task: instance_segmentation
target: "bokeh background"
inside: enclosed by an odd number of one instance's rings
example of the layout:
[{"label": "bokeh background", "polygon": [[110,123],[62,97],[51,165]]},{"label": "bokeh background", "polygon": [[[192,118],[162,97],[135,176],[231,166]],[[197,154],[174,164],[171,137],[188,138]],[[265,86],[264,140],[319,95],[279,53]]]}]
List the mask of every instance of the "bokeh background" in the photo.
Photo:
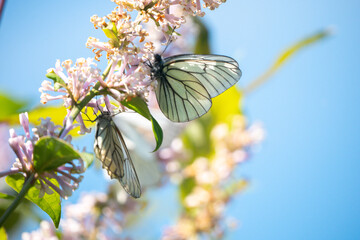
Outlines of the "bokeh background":
[{"label": "bokeh background", "polygon": [[[203,19],[210,31],[212,52],[232,56],[239,62],[244,74],[238,88],[246,86],[268,69],[283,49],[311,34],[328,27],[333,28],[333,35],[301,51],[289,61],[265,84],[244,97],[243,109],[250,122],[261,121],[267,133],[265,141],[254,150],[250,160],[238,169],[239,174],[248,179],[250,183],[246,190],[232,201],[226,212],[240,221],[238,228],[227,235],[227,239],[360,239],[360,149],[358,145],[360,138],[359,120],[360,114],[359,76],[360,34],[360,1],[350,0],[345,2],[320,0],[286,1],[276,0],[240,1],[234,0],[227,2],[213,12],[208,11]],[[14,96],[27,100],[34,106],[38,105],[40,94],[37,89],[45,78],[46,69],[54,66],[56,60],[75,59],[79,57],[93,57],[92,52],[84,46],[88,36],[103,37],[101,31],[95,31],[89,20],[94,13],[100,16],[107,14],[114,7],[110,1],[91,0],[85,1],[14,1],[7,1],[0,25],[0,89]],[[178,214],[170,203],[175,201],[175,190],[170,186],[150,194],[158,203],[149,210],[156,219],[145,219],[140,229],[149,233],[145,236],[134,228],[135,235],[144,239],[155,239],[160,236],[162,225],[172,223],[165,214]],[[92,170],[87,172],[79,191],[100,191],[106,188],[106,181],[99,177],[99,171]],[[18,231],[29,231],[39,228],[36,223],[30,221]],[[91,149],[94,138],[87,136],[81,140],[81,145]],[[76,202],[80,195],[76,192],[67,202]],[[15,234],[14,239],[21,235]]]}]

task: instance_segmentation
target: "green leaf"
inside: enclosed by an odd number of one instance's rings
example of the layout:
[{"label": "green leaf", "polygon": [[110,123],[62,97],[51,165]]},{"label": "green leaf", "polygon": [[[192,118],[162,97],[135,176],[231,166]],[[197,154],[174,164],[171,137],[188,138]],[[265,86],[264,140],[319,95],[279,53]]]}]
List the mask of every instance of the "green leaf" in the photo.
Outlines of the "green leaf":
[{"label": "green leaf", "polygon": [[34,145],[34,167],[38,173],[46,171],[53,170],[62,165],[74,159],[80,159],[80,154],[75,150],[73,148],[70,144],[60,139],[52,137],[47,136],[42,138]]},{"label": "green leaf", "polygon": [[85,152],[81,152],[79,153],[80,155],[82,160],[84,161],[85,165],[85,169],[86,169],[91,166],[95,158],[94,159],[94,154]]},{"label": "green leaf", "polygon": [[110,43],[115,47],[120,47],[119,39],[118,39],[116,26],[112,23],[110,23],[107,27],[102,29],[106,36],[107,37],[110,39]]},{"label": "green leaf", "polygon": [[7,236],[6,232],[3,226],[2,228],[1,226],[0,231],[0,239],[3,240],[7,240],[8,239]]},{"label": "green leaf", "polygon": [[0,198],[3,199],[13,200],[15,197],[7,194],[3,193],[0,192]]},{"label": "green leaf", "polygon": [[234,86],[232,87],[213,99],[213,104],[210,110],[212,116],[215,121],[214,122],[215,124],[223,122],[227,122],[231,121],[232,117],[237,114],[241,114],[241,108],[240,104],[241,98],[241,92],[236,88],[238,87]]},{"label": "green leaf", "polygon": [[132,110],[133,110],[152,122],[152,127],[154,135],[156,142],[156,146],[154,150],[152,151],[154,152],[159,149],[162,143],[163,139],[163,132],[161,127],[156,120],[151,114],[149,109],[148,106],[144,100],[138,97],[135,97],[130,100],[121,102],[122,105]]},{"label": "green leaf", "polygon": [[181,182],[180,187],[180,198],[182,202],[184,201],[187,196],[191,193],[196,185],[196,183],[195,179],[191,177],[192,178],[186,178]]},{"label": "green leaf", "polygon": [[[53,221],[56,228],[58,228],[60,220],[61,212],[61,204],[60,195],[56,192],[49,194],[45,193],[43,197],[39,198],[40,190],[33,185],[26,194],[25,197],[27,199],[39,206],[42,210],[48,214]],[[13,188],[16,192],[20,192],[23,186],[25,181],[25,177],[21,174],[14,174],[6,177],[6,181],[9,186]],[[55,179],[49,179],[54,185],[59,186],[59,185]]]},{"label": "green leaf", "polygon": [[295,44],[284,50],[269,69],[259,77],[253,81],[243,90],[244,94],[246,94],[252,91],[267,81],[279,68],[283,66],[285,62],[287,62],[290,58],[291,57],[301,50],[308,46],[317,42],[331,35],[331,31],[328,30],[330,29],[326,29],[316,33],[297,42]]},{"label": "green leaf", "polygon": [[18,113],[20,113],[20,110],[26,107],[26,105],[27,105],[25,101],[18,100],[18,98],[12,97],[4,93],[0,93],[0,121],[8,121],[9,116],[16,114],[17,121],[19,121]]},{"label": "green leaf", "polygon": [[54,83],[54,87],[55,91],[56,91],[62,87],[66,88],[66,84],[62,78],[60,77],[52,70],[52,71],[46,74],[46,77],[52,80],[53,80]]},{"label": "green leaf", "polygon": [[[67,114],[66,108],[60,105],[61,106],[45,106],[37,107],[28,112],[29,118],[30,123],[36,125],[40,123],[40,118],[44,118],[44,116],[51,116],[51,120],[53,121],[55,125],[62,125],[65,117]],[[76,127],[70,131],[69,135],[76,137],[83,136],[78,134],[79,127]],[[88,127],[95,125],[95,122],[85,121],[85,126]],[[18,117],[17,115],[15,120],[16,120],[15,124],[19,123]]]},{"label": "green leaf", "polygon": [[197,26],[198,30],[199,29],[197,38],[195,43],[194,50],[194,54],[210,54],[211,52],[211,50],[209,38],[209,31],[207,27],[205,25],[199,18],[195,17],[194,18],[194,22]]}]

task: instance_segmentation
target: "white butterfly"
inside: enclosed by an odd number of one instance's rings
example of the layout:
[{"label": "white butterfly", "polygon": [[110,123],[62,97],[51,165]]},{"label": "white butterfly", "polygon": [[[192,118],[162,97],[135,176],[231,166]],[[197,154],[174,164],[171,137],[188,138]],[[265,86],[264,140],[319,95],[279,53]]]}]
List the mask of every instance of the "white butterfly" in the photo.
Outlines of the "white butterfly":
[{"label": "white butterfly", "polygon": [[133,197],[138,199],[141,195],[141,186],[132,161],[130,155],[123,138],[119,130],[112,119],[110,112],[104,112],[96,118],[96,129],[94,147],[95,156],[102,162],[104,170],[105,168],[111,178],[117,178],[127,193],[129,193]]},{"label": "white butterfly", "polygon": [[185,54],[172,56],[164,59],[158,54],[154,55],[155,60],[153,64],[149,64],[151,71],[151,78],[159,83],[155,91],[158,103],[161,110],[168,119],[175,122],[186,122],[198,118],[208,112],[212,104],[211,98],[219,95],[232,86],[240,79],[242,74],[237,62],[233,59],[229,57],[220,55],[205,55]]}]

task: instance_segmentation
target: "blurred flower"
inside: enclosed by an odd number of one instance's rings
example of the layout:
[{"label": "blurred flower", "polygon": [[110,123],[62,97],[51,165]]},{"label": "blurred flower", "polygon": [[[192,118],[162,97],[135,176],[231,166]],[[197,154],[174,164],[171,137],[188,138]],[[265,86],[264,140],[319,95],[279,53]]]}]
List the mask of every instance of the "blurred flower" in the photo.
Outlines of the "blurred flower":
[{"label": "blurred flower", "polygon": [[[211,238],[219,239],[224,235],[226,228],[224,217],[224,211],[228,202],[232,199],[234,195],[246,186],[246,180],[230,180],[236,166],[247,158],[250,147],[262,141],[264,137],[264,131],[259,124],[254,124],[248,127],[244,116],[240,115],[234,115],[231,124],[227,124],[221,123],[214,126],[211,131],[210,140],[215,151],[208,157],[202,156],[192,159],[191,152],[186,155],[180,154],[191,149],[183,149],[179,139],[167,149],[162,149],[159,156],[165,166],[164,168],[170,176],[177,176],[181,188],[185,188],[187,193],[183,196],[182,203],[184,211],[177,223],[164,231],[163,239],[198,239],[198,236],[205,234]],[[191,185],[187,184],[192,181]]]},{"label": "blurred flower", "polygon": [[27,232],[22,233],[22,239],[25,240],[57,240],[59,239],[56,234],[55,228],[54,228],[53,224],[47,221],[42,221],[40,224],[40,229],[34,231],[30,233],[25,233]]},{"label": "blurred flower", "polygon": [[[36,187],[40,189],[40,198],[46,193],[50,194],[54,191],[58,192],[62,198],[66,198],[71,195],[73,191],[77,188],[79,183],[82,179],[82,176],[75,177],[73,174],[79,174],[84,172],[84,164],[81,159],[75,160],[59,167],[57,169],[40,173],[36,173],[34,166],[33,157],[34,146],[39,139],[44,136],[48,136],[57,137],[60,126],[55,126],[53,122],[50,121],[50,118],[45,119],[41,119],[41,124],[37,127],[32,129],[34,136],[31,137],[29,126],[28,113],[23,113],[19,115],[21,125],[25,133],[25,136],[19,136],[16,134],[14,129],[10,129],[10,134],[9,143],[16,155],[16,161],[10,170],[0,173],[0,177],[17,173],[21,173],[26,177],[35,172],[37,181]],[[70,144],[71,138],[66,136],[62,138]],[[56,186],[50,179],[54,179],[59,183],[60,187]],[[76,125],[72,125],[73,128]]]},{"label": "blurred flower", "polygon": [[10,127],[5,123],[0,123],[0,154],[2,157],[2,161],[0,165],[0,171],[2,171],[6,170],[10,167],[12,163],[10,160],[11,159],[14,157],[14,154],[11,148],[8,143],[9,135],[9,131],[8,127]]},{"label": "blurred flower", "polygon": [[120,239],[130,239],[124,236],[123,228],[126,224],[128,215],[133,214],[141,208],[141,204],[130,197],[123,191],[116,194],[93,193],[83,194],[78,203],[66,206],[64,216],[60,224],[61,234],[61,238],[59,238],[53,225],[44,221],[41,224],[39,229],[30,233],[23,233],[22,238],[24,240],[60,239],[64,240],[87,239],[97,239],[101,240]]}]

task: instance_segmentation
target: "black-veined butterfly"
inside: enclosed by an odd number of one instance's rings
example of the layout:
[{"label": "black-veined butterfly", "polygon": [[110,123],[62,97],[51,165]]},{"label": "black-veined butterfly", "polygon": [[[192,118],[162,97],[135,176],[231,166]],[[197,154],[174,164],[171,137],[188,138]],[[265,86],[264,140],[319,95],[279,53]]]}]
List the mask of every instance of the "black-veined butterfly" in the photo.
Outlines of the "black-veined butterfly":
[{"label": "black-veined butterfly", "polygon": [[212,102],[211,98],[217,96],[235,84],[240,78],[242,74],[237,62],[230,57],[219,55],[205,55],[185,54],[172,56],[164,59],[158,54],[154,55],[155,60],[153,64],[149,64],[151,71],[151,76],[152,80],[157,80],[158,85],[155,90],[158,103],[161,110],[168,119],[175,122],[186,122],[200,117],[211,109]]},{"label": "black-veined butterfly", "polygon": [[128,150],[126,146],[123,138],[119,130],[112,119],[110,112],[102,112],[96,119],[96,129],[94,147],[94,151],[96,156],[102,163],[104,169],[106,169],[110,177],[118,179],[125,190],[128,193],[135,198],[139,198],[141,194],[141,186]]}]

